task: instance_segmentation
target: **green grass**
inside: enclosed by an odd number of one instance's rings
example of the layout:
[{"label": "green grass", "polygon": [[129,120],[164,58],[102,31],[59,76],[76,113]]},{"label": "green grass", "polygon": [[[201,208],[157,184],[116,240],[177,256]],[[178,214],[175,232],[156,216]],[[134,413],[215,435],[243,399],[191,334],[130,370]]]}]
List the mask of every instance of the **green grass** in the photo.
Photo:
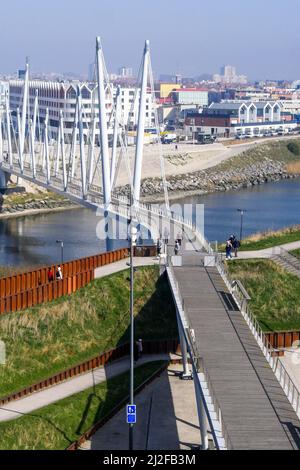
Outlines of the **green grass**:
[{"label": "green grass", "polygon": [[286,271],[272,261],[268,260],[235,260],[228,263],[228,269],[233,279],[239,279],[245,287],[251,297],[250,304],[251,311],[255,315],[264,331],[300,330],[300,279]]},{"label": "green grass", "polygon": [[297,250],[293,250],[292,249],[291,254],[300,259],[300,249],[295,249]]},{"label": "green grass", "polygon": [[254,250],[258,250],[272,247],[291,242],[300,241],[300,225],[285,228],[278,231],[269,231],[262,233],[255,234],[243,240],[241,250],[245,251]]},{"label": "green grass", "polygon": [[[0,317],[0,339],[6,343],[7,359],[5,365],[0,365],[0,393],[1,397],[25,387],[125,342],[129,340],[129,271],[127,270],[95,281],[73,294],[22,312],[6,314]],[[166,278],[160,278],[157,266],[139,268],[135,275],[135,336],[144,339],[166,339],[177,338],[177,331],[175,310],[171,294]]]},{"label": "green grass", "polygon": [[58,194],[49,191],[43,192],[33,193],[26,192],[22,193],[17,193],[4,196],[4,204],[7,206],[11,206],[19,204],[21,205],[26,203],[37,202],[44,200],[45,201],[65,201],[66,198]]},{"label": "green grass", "polygon": [[[9,422],[0,423],[0,450],[61,450],[66,448],[75,441],[94,424],[104,417],[123,399],[128,395],[129,385],[129,372],[125,373],[77,394],[40,409],[30,414]],[[157,370],[161,367],[164,361],[158,361],[144,364],[135,370],[135,386],[141,384]],[[125,422],[125,409],[124,412],[124,426],[127,426]],[[13,408],[13,402],[10,407]]]}]

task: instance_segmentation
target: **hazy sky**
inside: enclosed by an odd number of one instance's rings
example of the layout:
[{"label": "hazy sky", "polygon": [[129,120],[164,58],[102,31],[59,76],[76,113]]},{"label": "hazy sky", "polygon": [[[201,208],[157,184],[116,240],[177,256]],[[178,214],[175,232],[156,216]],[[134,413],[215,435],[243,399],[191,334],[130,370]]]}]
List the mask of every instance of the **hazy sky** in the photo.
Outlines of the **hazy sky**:
[{"label": "hazy sky", "polygon": [[220,66],[225,63],[237,66],[238,73],[247,75],[251,78],[275,78],[300,79],[300,0],[169,0],[2,0],[0,8],[0,73],[14,72],[23,66],[26,54],[30,57],[31,66],[34,71],[54,72],[73,71],[79,73],[87,73],[89,63],[94,60],[95,35],[101,35],[108,71],[115,72],[119,66],[126,65],[138,70],[145,38],[150,40],[153,68],[157,74],[181,72],[185,76],[194,76],[205,72],[218,73]]}]

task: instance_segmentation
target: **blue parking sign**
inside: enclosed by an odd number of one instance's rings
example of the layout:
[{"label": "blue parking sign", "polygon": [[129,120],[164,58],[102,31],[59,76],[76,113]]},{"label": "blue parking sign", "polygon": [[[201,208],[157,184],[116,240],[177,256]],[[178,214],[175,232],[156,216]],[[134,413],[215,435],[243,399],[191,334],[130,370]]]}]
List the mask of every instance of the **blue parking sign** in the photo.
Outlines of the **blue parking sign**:
[{"label": "blue parking sign", "polygon": [[136,422],[136,405],[127,405],[127,423],[130,424],[135,424]]}]

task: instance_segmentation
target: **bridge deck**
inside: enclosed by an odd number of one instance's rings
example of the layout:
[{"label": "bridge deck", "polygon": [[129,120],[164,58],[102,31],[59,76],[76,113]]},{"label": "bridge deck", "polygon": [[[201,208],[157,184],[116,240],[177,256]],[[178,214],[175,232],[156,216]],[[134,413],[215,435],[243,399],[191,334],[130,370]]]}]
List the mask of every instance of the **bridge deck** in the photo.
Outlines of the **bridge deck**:
[{"label": "bridge deck", "polygon": [[[191,265],[174,268],[174,270],[183,299],[185,312],[194,331],[199,351],[203,359],[211,381],[214,392],[222,411],[223,420],[233,449],[295,449],[300,448],[300,422],[261,351],[241,314],[235,304],[216,268],[207,268]],[[191,253],[188,260],[185,256],[184,263],[193,264],[194,257]]]}]

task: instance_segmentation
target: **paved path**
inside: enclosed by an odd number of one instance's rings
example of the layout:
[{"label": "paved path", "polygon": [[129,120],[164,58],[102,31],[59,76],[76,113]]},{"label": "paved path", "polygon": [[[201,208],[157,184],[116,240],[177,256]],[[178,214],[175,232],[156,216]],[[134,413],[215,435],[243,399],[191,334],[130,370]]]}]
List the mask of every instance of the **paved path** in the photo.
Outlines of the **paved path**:
[{"label": "paved path", "polygon": [[[95,278],[101,278],[126,269],[129,269],[129,265],[125,264],[129,262],[129,258],[127,258],[95,269]],[[134,266],[139,267],[144,266],[155,265],[159,265],[159,259],[151,257],[134,257]]]},{"label": "paved path", "polygon": [[233,449],[285,449],[300,448],[300,422],[285,395],[242,316],[238,310],[233,299],[216,268],[206,268],[199,266],[192,266],[195,254],[187,254],[183,256],[184,266],[173,269],[184,301],[185,312],[194,331],[199,353],[209,374],[213,389],[222,411],[222,417]]},{"label": "paved path", "polygon": [[[282,248],[287,251],[291,251],[300,248],[300,241],[296,241],[294,242],[288,243],[276,246],[269,248],[259,250],[247,251],[240,251],[239,250],[237,259],[241,259],[262,258],[270,258],[275,255],[279,254]],[[234,255],[232,259],[235,259]]]},{"label": "paved path", "polygon": [[[180,380],[177,374],[182,371],[182,366],[170,364],[168,370],[162,373],[160,377],[146,387],[142,392],[137,395],[135,402],[137,406],[137,423],[134,428],[134,450],[173,450],[198,448],[201,443],[193,380]],[[128,426],[125,422],[124,409],[119,412],[92,436],[90,440],[81,445],[83,450],[128,450]]]},{"label": "paved path", "polygon": [[[98,384],[129,370],[130,366],[130,362],[129,357],[114,362],[103,367],[95,369],[86,373],[68,380],[60,384],[51,387],[18,400],[9,403],[0,408],[0,422],[15,419],[22,415],[30,413],[36,410],[79,392],[92,387]],[[154,354],[152,355],[146,355],[137,362],[137,366],[147,362],[163,360],[169,360],[170,356],[166,354]]]}]

